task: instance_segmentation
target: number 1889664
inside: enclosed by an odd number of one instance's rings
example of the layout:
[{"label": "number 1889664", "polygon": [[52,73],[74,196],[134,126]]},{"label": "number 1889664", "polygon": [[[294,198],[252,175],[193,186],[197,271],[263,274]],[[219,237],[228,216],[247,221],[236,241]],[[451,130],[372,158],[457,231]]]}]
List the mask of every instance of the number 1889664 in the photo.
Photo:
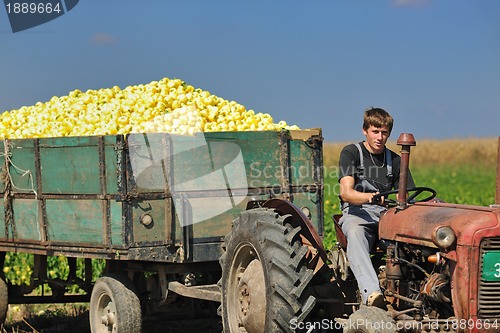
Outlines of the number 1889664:
[{"label": "number 1889664", "polygon": [[59,13],[64,10],[62,9],[59,1],[53,3],[49,2],[38,2],[40,3],[32,2],[29,3],[27,2],[22,3],[18,2],[7,2],[5,5],[8,14],[44,14]]}]

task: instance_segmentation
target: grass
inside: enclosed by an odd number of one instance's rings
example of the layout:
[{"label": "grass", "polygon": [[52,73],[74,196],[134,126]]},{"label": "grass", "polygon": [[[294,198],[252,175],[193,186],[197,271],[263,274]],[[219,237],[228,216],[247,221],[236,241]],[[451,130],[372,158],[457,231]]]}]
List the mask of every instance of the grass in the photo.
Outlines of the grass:
[{"label": "grass", "polygon": [[449,203],[467,204],[485,206],[494,203],[495,191],[495,176],[496,168],[478,165],[456,165],[454,166],[439,166],[416,169],[413,173],[416,183],[424,185],[435,189],[438,193],[438,197]]},{"label": "grass", "polygon": [[87,304],[41,304],[19,305],[10,305],[6,323],[0,330],[1,333],[60,333],[72,331],[76,333],[81,332],[89,332],[88,308]]}]

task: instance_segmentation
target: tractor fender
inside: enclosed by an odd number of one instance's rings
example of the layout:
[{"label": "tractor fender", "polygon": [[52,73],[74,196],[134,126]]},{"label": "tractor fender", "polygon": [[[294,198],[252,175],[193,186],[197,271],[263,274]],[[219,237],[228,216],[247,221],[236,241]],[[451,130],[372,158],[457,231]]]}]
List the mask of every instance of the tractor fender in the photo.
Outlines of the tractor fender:
[{"label": "tractor fender", "polygon": [[314,273],[318,272],[326,263],[327,259],[327,255],[323,245],[322,240],[314,226],[301,209],[289,201],[281,199],[274,198],[263,202],[262,207],[275,209],[280,215],[286,215],[288,214],[292,216],[294,227],[300,227],[301,229],[300,235],[303,245],[307,246],[310,251],[306,257],[308,261],[308,268],[314,269]]}]

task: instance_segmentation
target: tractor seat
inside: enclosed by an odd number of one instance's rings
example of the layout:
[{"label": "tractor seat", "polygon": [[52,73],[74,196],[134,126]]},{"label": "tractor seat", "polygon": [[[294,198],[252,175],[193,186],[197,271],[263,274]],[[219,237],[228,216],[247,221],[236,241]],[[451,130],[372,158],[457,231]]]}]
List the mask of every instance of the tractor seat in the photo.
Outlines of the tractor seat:
[{"label": "tractor seat", "polygon": [[342,249],[346,250],[347,248],[347,240],[343,232],[339,223],[339,221],[342,216],[342,214],[334,214],[332,217],[334,222],[335,230],[337,241]]}]

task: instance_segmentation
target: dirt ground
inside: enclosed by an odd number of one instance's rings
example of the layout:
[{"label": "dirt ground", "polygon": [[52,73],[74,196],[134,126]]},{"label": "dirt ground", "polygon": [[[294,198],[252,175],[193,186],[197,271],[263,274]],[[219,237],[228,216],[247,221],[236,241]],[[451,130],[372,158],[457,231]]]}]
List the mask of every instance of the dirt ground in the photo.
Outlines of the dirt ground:
[{"label": "dirt ground", "polygon": [[[32,305],[10,306],[6,324],[0,329],[0,333],[90,333],[89,316],[87,305],[80,305],[69,304],[65,305]],[[191,309],[184,307],[176,309],[169,309],[160,314],[144,317],[142,333],[222,333],[221,317],[216,314],[218,303],[206,302],[201,305],[193,303]],[[340,333],[342,329],[334,330],[313,330],[314,333]],[[297,330],[297,333],[305,333],[305,330]]]},{"label": "dirt ground", "polygon": [[[0,331],[2,333],[90,333],[89,316],[86,305],[72,305],[23,305],[17,306],[10,305],[6,323]],[[201,307],[195,305],[190,309],[183,308],[182,310],[165,311],[160,314],[156,314],[153,316],[146,316],[143,321],[143,333],[174,333],[178,332],[187,333],[221,333],[222,329],[221,318],[216,314],[217,304],[212,305]]]}]

